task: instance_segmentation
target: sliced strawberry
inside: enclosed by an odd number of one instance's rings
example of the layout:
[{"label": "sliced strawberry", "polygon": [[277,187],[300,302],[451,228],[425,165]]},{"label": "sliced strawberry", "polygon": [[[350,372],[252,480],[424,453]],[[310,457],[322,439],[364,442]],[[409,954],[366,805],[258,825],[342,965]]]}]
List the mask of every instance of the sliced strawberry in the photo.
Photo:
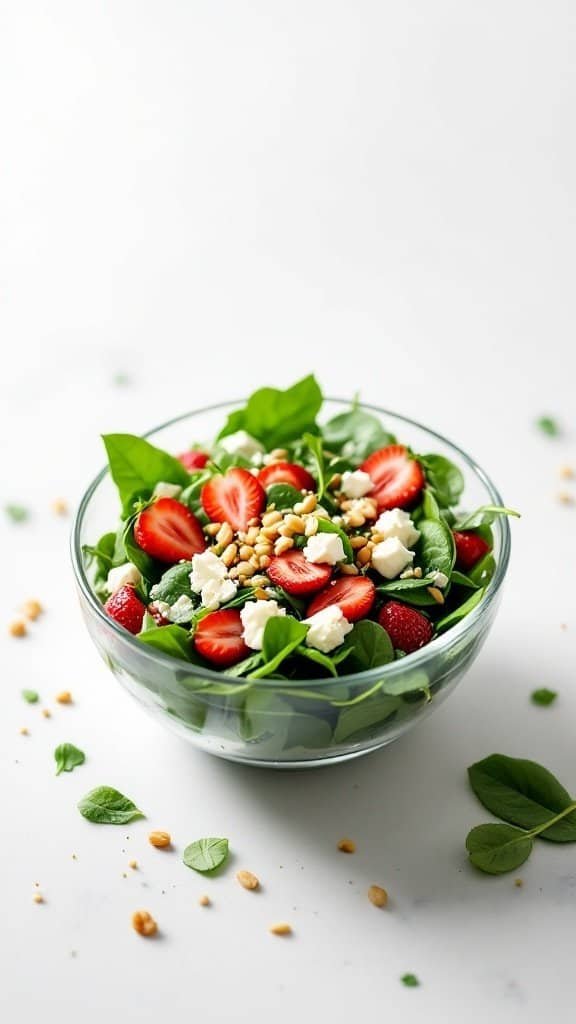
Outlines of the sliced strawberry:
[{"label": "sliced strawberry", "polygon": [[209,457],[208,454],[201,451],[192,450],[183,453],[177,456],[178,459],[189,472],[194,472],[205,467]]},{"label": "sliced strawberry", "polygon": [[162,562],[172,564],[182,560],[190,560],[194,554],[205,550],[206,544],[201,524],[191,511],[183,504],[172,498],[160,498],[147,507],[137,518],[134,528],[134,537],[138,546],[151,556]]},{"label": "sliced strawberry", "polygon": [[378,617],[379,623],[388,633],[395,649],[403,651],[407,654],[412,653],[428,643],[432,639],[433,629],[431,622],[422,614],[415,609],[409,606],[396,601],[389,601],[382,608]]},{"label": "sliced strawberry", "polygon": [[273,484],[278,483],[286,483],[298,490],[305,490],[310,491],[315,490],[316,486],[315,480],[305,468],[300,465],[284,462],[276,462],[262,468],[258,475],[258,479],[264,488],[267,488]]},{"label": "sliced strawberry", "polygon": [[490,549],[488,543],[480,536],[473,532],[464,532],[454,531],[453,533],[456,549],[456,563],[459,568],[465,571],[470,570]]},{"label": "sliced strawberry", "polygon": [[250,472],[243,468],[235,467],[230,469],[224,474],[215,475],[202,489],[201,500],[204,510],[212,522],[228,522],[234,530],[245,530],[250,520],[262,512],[266,503],[266,495],[261,483]]},{"label": "sliced strawberry", "polygon": [[330,580],[332,573],[331,566],[325,563],[311,563],[304,556],[301,551],[293,549],[281,555],[273,557],[267,571],[268,576],[274,583],[293,595],[305,595],[322,589]]},{"label": "sliced strawberry", "polygon": [[242,638],[243,627],[239,611],[235,609],[227,609],[213,612],[201,619],[196,628],[194,636],[194,645],[196,650],[200,655],[219,667],[229,667],[249,655],[251,651]]},{"label": "sliced strawberry", "polygon": [[344,576],[332,582],[323,590],[315,596],[307,610],[307,617],[333,604],[338,605],[347,620],[354,622],[368,615],[372,607],[375,597],[375,585],[368,577],[362,576],[353,577],[349,576]]},{"label": "sliced strawberry", "polygon": [[133,586],[125,585],[109,598],[104,605],[104,609],[111,618],[131,633],[136,634],[140,632],[146,607],[137,596]]},{"label": "sliced strawberry", "polygon": [[424,473],[419,463],[409,456],[407,449],[401,445],[390,445],[373,453],[361,464],[360,469],[370,475],[375,486],[369,497],[376,499],[379,511],[396,508],[408,509],[415,505],[425,484]]}]

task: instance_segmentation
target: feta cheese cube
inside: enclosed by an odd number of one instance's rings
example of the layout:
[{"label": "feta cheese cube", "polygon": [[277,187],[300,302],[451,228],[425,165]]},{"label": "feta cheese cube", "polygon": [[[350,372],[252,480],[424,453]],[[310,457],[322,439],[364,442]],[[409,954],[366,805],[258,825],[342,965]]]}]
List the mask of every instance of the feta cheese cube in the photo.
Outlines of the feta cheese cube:
[{"label": "feta cheese cube", "polygon": [[375,546],[372,552],[372,566],[386,579],[393,579],[412,562],[415,556],[414,552],[407,549],[398,537],[391,536]]},{"label": "feta cheese cube", "polygon": [[334,604],[324,608],[309,618],[304,620],[304,624],[310,626],[305,641],[306,645],[314,648],[324,653],[328,653],[342,644],[345,637],[353,628],[343,614],[341,608]]},{"label": "feta cheese cube", "polygon": [[303,549],[304,556],[310,563],[325,563],[330,565],[334,565],[346,558],[341,537],[335,533],[319,532],[309,538],[306,545]]},{"label": "feta cheese cube", "polygon": [[107,588],[110,594],[114,594],[126,585],[138,586],[142,579],[141,573],[133,563],[128,562],[124,564],[110,569],[107,578]]},{"label": "feta cheese cube", "polygon": [[362,498],[372,490],[373,486],[373,482],[369,474],[361,470],[356,470],[352,472],[345,471],[342,476],[341,490],[348,498]]},{"label": "feta cheese cube", "polygon": [[244,430],[239,430],[220,439],[218,443],[220,447],[230,454],[239,455],[249,460],[258,453],[263,453],[265,449],[263,445],[256,439],[250,435]]},{"label": "feta cheese cube", "polygon": [[247,602],[241,610],[240,615],[243,626],[242,636],[247,646],[255,650],[261,650],[263,646],[263,637],[266,624],[272,618],[286,615],[286,609],[279,607],[278,602],[274,600],[258,600]]},{"label": "feta cheese cube", "polygon": [[188,596],[183,594],[177,600],[169,609],[167,617],[170,622],[177,623],[189,622],[192,618],[194,610],[194,605],[192,601]]},{"label": "feta cheese cube", "polygon": [[428,573],[428,577],[431,585],[442,589],[448,584],[449,578],[446,574],[438,570],[433,570]]},{"label": "feta cheese cube", "polygon": [[228,578],[220,580],[210,580],[202,587],[201,594],[201,602],[208,610],[215,610],[222,604],[230,600],[235,596],[237,589],[237,584]]},{"label": "feta cheese cube", "polygon": [[381,514],[376,523],[374,529],[378,532],[383,535],[384,539],[392,537],[396,537],[407,547],[413,547],[421,534],[415,527],[410,515],[405,511],[399,508],[387,510]]},{"label": "feta cheese cube", "polygon": [[178,485],[169,483],[164,481],[159,481],[155,486],[153,492],[153,497],[158,497],[178,498],[182,491],[182,487]]},{"label": "feta cheese cube", "polygon": [[221,604],[231,599],[237,591],[237,584],[229,578],[227,568],[220,558],[211,551],[206,551],[199,554],[195,554],[192,559],[192,570],[190,574],[191,589],[196,593],[201,595],[201,600],[204,607],[214,610]]}]

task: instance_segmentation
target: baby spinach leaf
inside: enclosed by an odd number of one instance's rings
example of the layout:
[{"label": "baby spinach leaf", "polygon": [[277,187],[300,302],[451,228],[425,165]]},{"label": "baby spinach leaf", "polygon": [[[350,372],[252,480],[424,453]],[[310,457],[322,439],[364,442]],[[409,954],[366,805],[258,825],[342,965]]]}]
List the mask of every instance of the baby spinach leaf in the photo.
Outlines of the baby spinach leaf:
[{"label": "baby spinach leaf", "polygon": [[302,500],[302,493],[292,486],[286,483],[277,483],[271,485],[267,490],[267,506],[274,504],[276,509],[282,511],[293,508],[294,504]]},{"label": "baby spinach leaf", "polygon": [[547,688],[541,688],[533,691],[531,695],[531,702],[537,705],[546,707],[551,705],[557,699],[558,695],[556,691],[553,691]]},{"label": "baby spinach leaf", "polygon": [[303,641],[308,631],[308,627],[290,615],[272,617],[266,624],[263,637],[263,652],[264,664],[249,674],[249,679],[263,678],[276,672],[280,665]]},{"label": "baby spinach leaf", "polygon": [[296,649],[296,654],[326,669],[329,675],[336,677],[338,676],[336,665],[331,657],[316,649],[303,645],[299,645]]},{"label": "baby spinach leaf", "polygon": [[190,482],[183,490],[180,495],[178,500],[196,513],[200,505],[200,497],[203,486],[211,479],[214,474],[214,470],[209,464],[207,468],[192,474],[189,477]]},{"label": "baby spinach leaf", "polygon": [[429,687],[430,681],[427,673],[422,670],[407,672],[396,678],[387,679],[383,679],[381,688],[383,693],[395,696],[399,696],[410,693],[423,692],[428,699],[430,695]]},{"label": "baby spinach leaf", "polygon": [[300,749],[309,750],[327,749],[330,745],[332,740],[332,729],[328,721],[317,716],[298,713],[292,713],[288,720],[288,727],[283,749],[288,750]]},{"label": "baby spinach leaf", "polygon": [[487,552],[485,556],[470,570],[468,574],[470,579],[478,586],[485,588],[493,576],[496,568],[496,562],[494,557],[491,552]]},{"label": "baby spinach leaf", "polygon": [[536,424],[542,433],[550,437],[556,437],[560,435],[561,431],[558,421],[554,418],[548,415],[544,415],[537,419]]},{"label": "baby spinach leaf", "polygon": [[168,655],[189,661],[195,660],[188,630],[179,625],[171,624],[146,630],[137,636],[138,640]]},{"label": "baby spinach leaf", "polygon": [[346,562],[351,563],[354,559],[354,553],[348,535],[339,526],[328,519],[318,518],[318,532],[334,533],[338,535],[341,539],[345,555]]},{"label": "baby spinach leaf", "polygon": [[224,427],[220,433],[219,438],[243,429],[267,446],[268,450],[284,445],[308,431],[314,431],[316,427],[315,418],[322,404],[322,393],[314,377],[311,374],[284,391],[266,387],[259,389],[251,395],[245,407],[231,413]]},{"label": "baby spinach leaf", "polygon": [[117,487],[125,514],[131,512],[131,501],[136,494],[152,490],[159,480],[185,487],[189,482],[190,477],[183,465],[174,457],[139,437],[127,434],[109,434],[103,436],[109,462],[110,473]]},{"label": "baby spinach leaf", "polygon": [[463,603],[447,614],[436,623],[436,633],[442,633],[453,626],[467,616],[480,602],[484,594],[484,589],[478,589],[473,592]]},{"label": "baby spinach leaf", "polygon": [[289,704],[284,700],[276,695],[275,691],[254,687],[247,692],[239,717],[238,727],[241,738],[248,742],[252,742],[263,737],[267,734],[278,733],[279,727],[282,733],[282,726],[287,725],[293,711]]},{"label": "baby spinach leaf", "polygon": [[420,535],[416,548],[418,561],[428,570],[438,570],[450,577],[455,562],[455,545],[453,536],[449,528],[439,519],[421,519],[418,524]]},{"label": "baby spinach leaf", "polygon": [[30,704],[37,703],[39,699],[39,695],[36,691],[29,689],[22,689],[22,696],[25,701]]},{"label": "baby spinach leaf", "polygon": [[429,486],[433,489],[436,498],[440,505],[445,506],[456,505],[464,488],[464,478],[459,468],[444,456],[436,454],[428,454],[417,457],[424,469]]},{"label": "baby spinach leaf", "polygon": [[193,564],[189,561],[178,563],[164,572],[159,581],[150,589],[150,598],[154,601],[162,601],[172,605],[182,596],[186,596],[197,604],[198,596],[191,591],[190,576]]},{"label": "baby spinach leaf", "polygon": [[387,664],[394,660],[394,651],[392,643],[388,634],[381,625],[365,618],[355,623],[351,631],[346,637],[345,646],[351,650],[347,666],[350,671],[360,671]]},{"label": "baby spinach leaf", "polygon": [[468,835],[466,841],[466,847],[471,863],[481,871],[491,874],[502,874],[516,869],[522,865],[531,854],[534,842],[530,835],[509,825],[499,824],[485,824],[473,828]]},{"label": "baby spinach leaf", "polygon": [[290,594],[281,587],[277,586],[273,588],[269,588],[270,595],[280,603],[289,607],[297,618],[300,619],[304,617],[306,612],[307,604],[305,600]]},{"label": "baby spinach leaf", "polygon": [[57,768],[56,773],[58,775],[63,771],[70,772],[77,766],[82,765],[85,761],[85,753],[71,743],[62,743],[54,750],[54,756]]},{"label": "baby spinach leaf", "polygon": [[95,788],[83,797],[78,804],[79,811],[86,819],[94,823],[115,824],[126,824],[138,818],[145,817],[131,800],[112,787],[106,786],[101,786]]},{"label": "baby spinach leaf", "polygon": [[13,523],[18,524],[26,521],[29,517],[29,510],[23,506],[15,504],[7,504],[4,508],[5,514]]},{"label": "baby spinach leaf", "polygon": [[184,850],[183,861],[186,866],[200,873],[206,873],[214,871],[227,860],[229,852],[229,841],[225,838],[210,837],[200,839],[189,844]]},{"label": "baby spinach leaf", "polygon": [[357,742],[395,714],[401,702],[399,698],[393,696],[381,694],[367,701],[342,709],[339,715],[334,732],[334,740],[336,744],[342,743],[354,737]]},{"label": "baby spinach leaf", "polygon": [[331,451],[342,454],[356,463],[363,461],[369,454],[388,445],[395,443],[395,436],[386,431],[377,417],[357,407],[353,406],[348,412],[340,413],[328,421],[322,428],[326,447]]},{"label": "baby spinach leaf", "polygon": [[230,676],[240,677],[248,674],[258,668],[262,661],[262,651],[257,651],[232,666],[226,669],[226,674]]},{"label": "baby spinach leaf", "polygon": [[483,505],[473,512],[460,517],[456,521],[453,527],[456,531],[469,530],[474,530],[483,525],[489,525],[495,521],[499,516],[510,516],[520,518],[520,513],[514,510],[502,506],[488,505]]},{"label": "baby spinach leaf", "polygon": [[95,563],[94,572],[94,578],[96,582],[99,580],[106,580],[109,570],[116,564],[114,557],[116,541],[116,533],[110,532],[102,536],[95,546],[83,545],[82,550],[85,563],[88,567]]},{"label": "baby spinach leaf", "polygon": [[139,547],[134,538],[134,524],[137,517],[133,517],[128,522],[125,528],[122,538],[126,559],[134,564],[148,584],[158,579],[162,571],[161,566],[144,551]]},{"label": "baby spinach leaf", "polygon": [[407,987],[418,987],[420,984],[420,982],[416,975],[412,973],[407,973],[400,978],[401,982]]},{"label": "baby spinach leaf", "polygon": [[576,812],[572,811],[572,798],[551,772],[533,761],[494,754],[469,767],[468,772],[470,784],[476,796],[489,811],[508,822],[526,829],[540,828],[561,811],[567,815],[541,832],[543,838],[556,842],[576,842]]},{"label": "baby spinach leaf", "polygon": [[453,570],[451,577],[451,583],[456,586],[461,586],[470,589],[478,589],[479,584],[474,581],[471,577],[457,570]]},{"label": "baby spinach leaf", "polygon": [[325,468],[326,462],[323,447],[323,442],[320,436],[308,432],[303,435],[303,440],[311,455],[314,465],[312,470],[317,482],[317,492],[318,500],[321,502],[325,494],[327,482]]},{"label": "baby spinach leaf", "polygon": [[440,509],[433,492],[430,487],[426,487],[424,491],[422,503],[422,518],[427,519],[438,520],[440,517]]}]

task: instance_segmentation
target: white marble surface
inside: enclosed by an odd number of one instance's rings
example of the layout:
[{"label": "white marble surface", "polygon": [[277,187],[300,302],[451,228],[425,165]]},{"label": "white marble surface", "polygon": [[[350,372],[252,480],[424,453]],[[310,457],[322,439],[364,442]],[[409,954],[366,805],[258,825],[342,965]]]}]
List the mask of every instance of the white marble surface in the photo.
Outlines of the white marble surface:
[{"label": "white marble surface", "polygon": [[[291,3],[30,2],[0,8],[0,171],[1,500],[31,505],[32,521],[18,529],[2,521],[0,778],[2,791],[0,1009],[10,1021],[153,1021],[183,1018],[264,1022],[365,1019],[524,1022],[563,1016],[573,999],[576,862],[574,848],[539,844],[516,889],[511,878],[487,879],[468,868],[462,843],[469,828],[487,817],[467,788],[465,768],[473,760],[496,750],[540,759],[575,790],[574,715],[576,510],[557,503],[559,465],[576,461],[574,404],[575,14],[571,3]],[[73,503],[102,461],[99,431],[140,430],[199,403],[245,393],[256,383],[289,382],[310,369],[318,373],[327,392],[362,395],[434,425],[475,455],[525,517],[516,524],[510,575],[498,621],[475,666],[450,700],[406,739],[365,760],[317,773],[283,775],[235,767],[197,753],[141,714],[100,662],[79,618],[67,555],[68,522],[52,516],[49,503],[60,494]],[[106,781],[132,795],[149,817],[126,831],[89,826],[74,808],[83,791]],[[205,884],[179,862],[186,841],[206,833],[229,835],[235,858],[225,876]],[[7,638],[6,624],[28,596],[38,597],[48,610],[23,642]],[[87,750],[86,766],[55,779],[51,751],[63,739]],[[130,913],[148,906],[160,923],[162,940],[146,943],[129,928]],[[533,419],[546,410],[564,420],[565,439],[553,443],[534,431]],[[529,704],[530,690],[543,684],[559,690],[557,705],[545,711]],[[171,830],[175,852],[154,852],[145,841],[150,826]],[[260,874],[263,892],[247,894],[232,879],[241,864]],[[390,910],[376,912],[364,895],[373,881],[390,891]],[[278,917],[292,921],[296,934],[287,942],[270,937],[266,926]],[[20,699],[23,686],[38,688],[51,720]],[[334,849],[343,834],[355,838],[359,852],[348,858]],[[409,970],[421,977],[419,990],[404,990],[398,977]],[[62,687],[73,690],[73,707],[53,705]],[[204,889],[214,897],[211,910],[196,906]],[[130,387],[113,386],[118,371],[130,375]],[[31,902],[36,880],[47,902]]]}]

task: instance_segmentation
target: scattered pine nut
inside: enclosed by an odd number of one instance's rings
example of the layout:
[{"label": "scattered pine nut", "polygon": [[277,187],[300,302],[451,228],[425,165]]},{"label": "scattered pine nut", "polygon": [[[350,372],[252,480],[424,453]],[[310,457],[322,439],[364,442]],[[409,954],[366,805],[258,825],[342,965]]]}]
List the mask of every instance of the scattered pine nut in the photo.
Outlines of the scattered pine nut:
[{"label": "scattered pine nut", "polygon": [[29,735],[29,731],[27,727],[21,727],[19,731],[21,736],[27,736]]},{"label": "scattered pine nut", "polygon": [[9,632],[11,636],[16,637],[24,637],[27,633],[26,624],[21,620],[14,620],[9,626]]},{"label": "scattered pine nut", "polygon": [[32,898],[35,903],[40,904],[44,902],[44,898],[42,894],[39,892],[35,892],[37,893],[34,893]]},{"label": "scattered pine nut", "polygon": [[72,703],[72,696],[70,691],[62,691],[56,695],[56,701],[61,704],[68,704]]},{"label": "scattered pine nut", "polygon": [[63,498],[59,498],[54,500],[51,507],[54,514],[59,516],[63,516],[67,515],[68,511],[68,504]]},{"label": "scattered pine nut", "polygon": [[385,907],[388,902],[388,894],[385,889],[377,885],[371,885],[368,890],[368,900],[375,906],[381,908]]},{"label": "scattered pine nut", "polygon": [[133,912],[132,919],[132,927],[141,935],[147,937],[154,936],[158,930],[157,924],[148,911],[144,910]]},{"label": "scattered pine nut", "polygon": [[22,609],[23,613],[28,619],[33,621],[37,619],[43,611],[43,608],[40,602],[35,599],[30,599],[25,602]]},{"label": "scattered pine nut", "polygon": [[204,894],[200,896],[198,901],[200,906],[205,907],[207,907],[211,905],[211,903],[210,898],[206,895]]},{"label": "scattered pine nut", "polygon": [[42,712],[42,716],[47,719],[51,718],[51,711],[48,709],[43,709]]},{"label": "scattered pine nut", "polygon": [[136,860],[130,860],[128,866],[133,870],[137,870],[138,866],[138,864]]},{"label": "scattered pine nut", "polygon": [[573,495],[567,492],[563,491],[558,493],[557,499],[562,505],[570,506],[575,504],[575,499]]},{"label": "scattered pine nut", "polygon": [[576,478],[576,472],[572,466],[567,465],[563,465],[559,470],[559,474],[562,479],[570,480]]},{"label": "scattered pine nut", "polygon": [[260,887],[259,879],[251,872],[247,870],[239,870],[236,874],[236,879],[242,887],[248,890],[256,890]]},{"label": "scattered pine nut", "polygon": [[271,934],[282,936],[288,936],[292,934],[292,929],[290,925],[286,922],[279,922],[270,926],[269,930]]},{"label": "scattered pine nut", "polygon": [[354,841],[348,838],[342,838],[338,843],[338,850],[345,853],[350,854],[355,853],[356,849],[356,845]]},{"label": "scattered pine nut", "polygon": [[515,887],[519,888],[523,887],[524,883],[522,878],[515,878],[514,883]]},{"label": "scattered pine nut", "polygon": [[171,836],[169,832],[157,830],[150,833],[148,837],[150,844],[157,848],[165,848],[171,846]]}]

